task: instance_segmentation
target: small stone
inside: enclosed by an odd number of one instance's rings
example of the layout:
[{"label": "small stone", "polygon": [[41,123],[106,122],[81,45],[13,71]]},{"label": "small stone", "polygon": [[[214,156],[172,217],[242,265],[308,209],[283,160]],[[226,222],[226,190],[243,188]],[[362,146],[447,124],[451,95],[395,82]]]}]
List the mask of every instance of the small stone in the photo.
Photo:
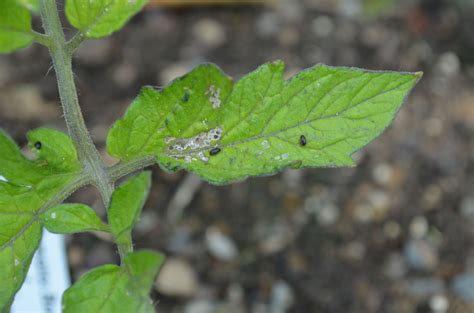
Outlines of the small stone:
[{"label": "small stone", "polygon": [[305,211],[310,214],[314,215],[319,223],[324,226],[330,226],[334,224],[339,219],[340,213],[340,208],[330,201],[325,197],[319,194],[306,198],[304,205]]},{"label": "small stone", "polygon": [[454,278],[452,282],[451,287],[454,291],[456,295],[463,299],[465,301],[470,303],[474,303],[474,272],[466,272],[459,275]]},{"label": "small stone", "polygon": [[464,197],[461,201],[460,208],[460,212],[462,216],[467,218],[474,219],[474,196],[469,195],[469,196]]},{"label": "small stone", "polygon": [[424,216],[417,216],[411,221],[409,229],[410,233],[411,236],[416,239],[421,239],[421,238],[425,237],[428,232],[429,228],[429,226],[428,222]]},{"label": "small stone", "polygon": [[407,286],[407,289],[409,293],[418,298],[426,299],[436,294],[440,294],[444,292],[445,286],[444,282],[438,278],[432,277],[427,278],[417,278],[410,281]]},{"label": "small stone", "polygon": [[372,172],[372,176],[375,182],[383,186],[387,186],[390,183],[394,173],[393,167],[386,163],[381,163],[374,167],[374,168]]},{"label": "small stone", "polygon": [[325,15],[321,15],[316,18],[312,21],[312,30],[315,35],[322,38],[329,36],[334,30],[334,24],[331,18]]},{"label": "small stone", "polygon": [[135,227],[134,231],[138,233],[139,234],[146,234],[149,232],[153,231],[157,226],[159,224],[160,218],[156,212],[157,211],[151,210],[145,210],[142,214],[139,220],[135,226]]},{"label": "small stone", "polygon": [[366,200],[356,205],[354,209],[354,216],[355,220],[362,223],[366,223],[374,221],[379,221],[384,219],[390,207],[390,198],[388,194],[383,190],[380,189],[370,190]]},{"label": "small stone", "polygon": [[207,247],[209,251],[213,256],[222,261],[230,261],[236,258],[238,254],[238,250],[236,245],[234,241],[229,237],[220,231],[221,230],[217,227],[214,226],[207,229],[205,237]]},{"label": "small stone", "polygon": [[191,231],[187,227],[181,226],[176,228],[173,232],[169,240],[168,239],[167,249],[176,254],[186,254],[193,250],[192,246],[191,237]]},{"label": "small stone", "polygon": [[300,23],[304,18],[304,9],[300,2],[301,1],[292,1],[284,0],[282,1],[275,1],[277,11],[282,20],[288,24]]},{"label": "small stone", "polygon": [[122,63],[124,64],[120,64],[114,69],[113,74],[113,78],[116,84],[120,87],[125,88],[131,86],[137,79],[139,73],[138,72],[137,67],[132,64],[128,63]]},{"label": "small stone", "polygon": [[449,307],[449,302],[445,295],[440,294],[436,294],[430,298],[429,305],[430,309],[435,313],[445,313],[448,311]]},{"label": "small stone", "polygon": [[427,119],[425,123],[424,124],[426,134],[431,137],[435,137],[440,136],[443,132],[443,123],[442,119],[433,117],[428,119]]},{"label": "small stone", "polygon": [[357,241],[353,241],[345,245],[341,248],[341,255],[345,258],[351,261],[359,261],[363,260],[366,254],[366,249],[365,245],[361,242]]},{"label": "small stone", "polygon": [[295,299],[294,294],[291,287],[284,281],[280,280],[275,283],[272,288],[271,292],[269,309],[269,313],[286,313],[291,308],[293,304]]},{"label": "small stone", "polygon": [[261,37],[265,38],[269,38],[274,36],[278,33],[279,29],[279,23],[278,18],[276,14],[272,12],[265,12],[258,17],[256,21],[256,26],[257,34]]},{"label": "small stone", "polygon": [[379,217],[380,215],[380,217],[384,216],[389,207],[390,203],[390,198],[388,194],[385,191],[381,190],[374,190],[374,191],[370,193],[368,199],[369,201],[372,205],[375,211],[374,213]]},{"label": "small stone", "polygon": [[459,73],[461,67],[461,63],[458,56],[453,52],[445,52],[444,54],[440,55],[440,56],[436,65],[436,68],[440,73],[448,78],[452,77]]},{"label": "small stone", "polygon": [[372,207],[364,203],[362,203],[357,205],[354,209],[354,219],[358,222],[363,223],[367,223],[371,221],[372,219]]},{"label": "small stone", "polygon": [[200,20],[194,25],[193,29],[193,33],[196,38],[207,46],[212,48],[217,47],[224,43],[226,39],[225,31],[222,25],[218,22],[212,19],[205,18]]},{"label": "small stone", "polygon": [[186,304],[186,305],[184,309],[184,313],[210,313],[215,311],[216,304],[209,300],[204,300],[199,299],[201,300],[194,300]]},{"label": "small stone", "polygon": [[427,187],[422,195],[421,200],[422,205],[427,209],[430,210],[434,208],[441,200],[443,196],[443,191],[441,188],[438,184],[432,184]]},{"label": "small stone", "polygon": [[348,21],[340,21],[336,24],[337,26],[332,36],[333,39],[333,37],[339,42],[341,42],[338,44],[350,43],[354,41],[357,35],[358,34],[356,29],[354,26],[354,24]]},{"label": "small stone", "polygon": [[360,15],[363,10],[362,6],[361,1],[346,0],[340,0],[336,3],[338,3],[338,10],[342,15],[353,18],[359,15]]},{"label": "small stone", "polygon": [[220,303],[213,313],[244,313],[243,308],[242,310],[242,305],[235,305],[231,303],[226,302],[224,303]]},{"label": "small stone", "polygon": [[191,297],[195,295],[198,290],[198,285],[197,276],[193,268],[184,260],[176,258],[168,258],[162,268],[156,280],[156,287],[159,292],[167,296],[182,297]]},{"label": "small stone", "polygon": [[294,239],[295,235],[295,230],[287,224],[282,224],[278,223],[268,229],[264,231],[263,237],[259,243],[258,249],[261,253],[265,255],[269,255],[277,253],[281,251],[287,247]]},{"label": "small stone", "polygon": [[387,31],[382,25],[378,24],[369,24],[362,30],[361,37],[361,41],[367,46],[373,48],[379,47],[382,43],[386,41],[388,36],[390,35]]},{"label": "small stone", "polygon": [[399,224],[397,222],[393,221],[388,221],[388,222],[384,224],[383,231],[384,233],[388,238],[393,240],[398,238],[400,236],[401,232],[401,228]]},{"label": "small stone", "polygon": [[250,311],[252,312],[250,313],[269,313],[268,305],[260,301],[258,301],[253,303]]},{"label": "small stone", "polygon": [[431,271],[435,269],[439,262],[439,258],[437,250],[434,246],[425,240],[417,239],[412,239],[405,245],[404,249],[404,253],[406,261],[409,267],[415,270],[426,271]]},{"label": "small stone", "polygon": [[407,270],[406,269],[405,263],[402,255],[398,253],[391,253],[385,263],[383,271],[386,276],[393,279],[398,279],[404,276]]},{"label": "small stone", "polygon": [[340,213],[340,209],[334,204],[330,202],[328,202],[317,211],[317,218],[319,223],[324,226],[330,226],[334,224],[338,220]]},{"label": "small stone", "polygon": [[229,302],[235,305],[241,305],[243,304],[245,299],[244,296],[244,291],[241,285],[240,285],[236,283],[232,283],[228,288],[227,293],[227,298]]},{"label": "small stone", "polygon": [[330,226],[334,224],[338,219],[340,214],[340,210],[338,206],[331,202],[320,198],[317,196],[312,196],[307,198],[305,202],[305,209],[309,214],[314,214],[319,223],[324,226]]},{"label": "small stone", "polygon": [[284,29],[280,32],[279,33],[279,37],[278,37],[280,44],[287,47],[289,46],[293,46],[297,44],[300,38],[300,34],[296,28],[288,27]]}]

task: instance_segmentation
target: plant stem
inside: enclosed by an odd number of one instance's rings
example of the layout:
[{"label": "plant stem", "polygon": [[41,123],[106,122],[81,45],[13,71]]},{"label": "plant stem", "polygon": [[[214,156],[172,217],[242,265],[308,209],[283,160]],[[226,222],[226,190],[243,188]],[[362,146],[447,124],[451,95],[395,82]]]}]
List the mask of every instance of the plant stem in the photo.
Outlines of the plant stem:
[{"label": "plant stem", "polygon": [[156,160],[154,156],[148,156],[140,158],[134,159],[127,162],[121,162],[107,169],[109,177],[111,181],[115,181],[120,178],[124,176],[147,167],[156,163]]},{"label": "plant stem", "polygon": [[133,252],[133,245],[130,237],[130,241],[126,243],[122,243],[122,244],[117,243],[117,246],[120,257],[121,260],[123,261],[125,257],[128,253]]},{"label": "plant stem", "polygon": [[73,53],[79,46],[83,41],[84,39],[84,34],[79,31],[66,43],[66,46],[69,54],[72,55]]},{"label": "plant stem", "polygon": [[49,37],[43,34],[33,31],[31,31],[30,34],[31,35],[33,36],[34,41],[38,43],[47,47],[49,47],[50,42],[49,41]]},{"label": "plant stem", "polygon": [[84,171],[90,175],[93,179],[93,183],[100,191],[105,206],[108,207],[109,202],[113,191],[113,183],[108,177],[105,165],[90,136],[85,124],[79,104],[72,68],[72,58],[66,42],[60,21],[55,0],[40,0],[40,12],[44,30],[49,39],[49,48],[57,78],[60,98],[69,134],[77,149],[79,159],[83,165]]}]

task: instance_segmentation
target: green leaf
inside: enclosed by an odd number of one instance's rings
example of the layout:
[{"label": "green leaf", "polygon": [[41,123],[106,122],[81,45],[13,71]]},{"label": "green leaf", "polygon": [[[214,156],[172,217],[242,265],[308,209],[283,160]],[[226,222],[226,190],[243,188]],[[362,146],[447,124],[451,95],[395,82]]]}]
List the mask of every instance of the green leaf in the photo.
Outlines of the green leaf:
[{"label": "green leaf", "polygon": [[210,126],[208,122],[218,119],[219,111],[209,104],[210,95],[209,91],[210,87],[219,92],[220,99],[226,99],[232,88],[232,80],[213,64],[205,64],[199,66],[185,76],[177,79],[161,92],[149,87],[145,87],[126,113],[124,119],[117,121],[110,131],[107,142],[109,153],[123,160],[128,160],[145,155],[153,155],[164,148],[164,140],[170,136],[170,132],[185,137],[190,137],[200,132],[207,131]]},{"label": "green leaf", "polygon": [[47,202],[61,192],[67,184],[78,176],[81,168],[76,159],[66,159],[63,166],[50,167],[48,163],[53,163],[59,157],[53,153],[62,149],[58,144],[65,144],[67,136],[57,131],[44,129],[42,131],[45,135],[43,145],[51,147],[51,151],[39,159],[33,160],[26,159],[12,140],[7,134],[0,130],[0,260],[0,311],[7,310],[15,294],[21,286],[29,267],[32,257],[38,246],[41,238],[41,223],[38,215],[47,208]]},{"label": "green leaf", "polygon": [[31,28],[31,16],[29,10],[18,4],[16,0],[2,0],[0,3],[0,53],[8,53],[27,46],[32,43],[34,37],[30,34]]},{"label": "green leaf", "polygon": [[36,153],[38,160],[47,162],[50,167],[60,170],[69,171],[74,171],[79,169],[79,163],[76,150],[73,143],[68,136],[60,132],[55,132],[55,136],[51,136],[51,130],[46,128],[38,128],[38,129],[28,132],[27,136],[29,143],[29,147]]},{"label": "green leaf", "polygon": [[122,28],[132,16],[140,12],[148,0],[66,0],[66,14],[67,18],[72,25],[78,29],[88,38],[100,38],[105,37]]},{"label": "green leaf", "polygon": [[272,174],[284,168],[353,166],[352,154],[376,138],[391,122],[409,92],[420,78],[422,73],[377,72],[359,69],[319,65],[301,72],[287,81],[283,80],[284,65],[281,61],[266,64],[244,77],[232,86],[225,76],[213,65],[201,66],[171,84],[162,91],[145,88],[131,106],[123,118],[115,123],[108,136],[107,143],[109,153],[124,161],[146,156],[155,156],[162,167],[169,170],[186,169],[213,183],[222,184],[253,176]]},{"label": "green leaf", "polygon": [[42,213],[40,216],[44,226],[49,231],[53,233],[66,234],[90,231],[108,231],[108,227],[102,222],[93,209],[86,205],[82,204],[63,204],[51,208]]},{"label": "green leaf", "polygon": [[16,2],[25,8],[34,13],[38,13],[39,11],[39,0],[16,0]]},{"label": "green leaf", "polygon": [[135,290],[137,294],[144,298],[148,296],[149,291],[153,284],[159,269],[164,261],[164,256],[156,252],[147,250],[143,250],[127,254],[124,263],[130,276],[129,285],[131,289]]},{"label": "green leaf", "polygon": [[127,255],[124,260],[124,265],[121,267],[114,265],[105,265],[97,268],[87,273],[63,294],[63,313],[101,312],[102,313],[130,312],[145,313],[154,313],[155,311],[151,303],[148,295],[155,277],[164,259],[163,255],[150,251],[139,251]]},{"label": "green leaf", "polygon": [[139,219],[143,206],[148,196],[151,183],[151,172],[145,171],[138,175],[132,177],[119,186],[114,192],[112,196],[110,207],[108,211],[108,220],[110,225],[111,233],[115,236],[117,244],[130,244],[131,232],[133,227]]}]

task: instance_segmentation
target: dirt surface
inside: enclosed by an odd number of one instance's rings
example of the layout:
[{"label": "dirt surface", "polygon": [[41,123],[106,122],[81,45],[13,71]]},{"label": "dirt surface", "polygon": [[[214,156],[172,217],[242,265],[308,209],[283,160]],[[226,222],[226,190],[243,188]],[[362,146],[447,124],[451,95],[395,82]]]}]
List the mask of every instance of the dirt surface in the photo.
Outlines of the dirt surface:
[{"label": "dirt surface", "polygon": [[[201,62],[214,62],[236,79],[267,61],[281,59],[286,62],[288,76],[317,63],[361,67],[378,70],[425,71],[424,77],[409,98],[392,125],[381,137],[356,154],[357,168],[289,171],[271,177],[255,178],[229,186],[214,187],[182,172],[170,174],[153,167],[154,187],[134,236],[137,248],[153,248],[169,256],[153,294],[159,312],[200,313],[214,312],[239,313],[327,312],[366,313],[449,312],[474,313],[474,31],[474,8],[469,1],[397,1],[394,6],[375,14],[355,1],[307,1],[284,2],[273,7],[249,6],[164,9],[152,7],[137,17],[122,31],[105,40],[85,42],[78,52],[74,64],[85,119],[97,144],[103,149],[108,127],[121,116],[142,85],[162,85]],[[64,129],[58,102],[54,72],[48,71],[50,60],[43,47],[34,46],[9,56],[0,56],[0,125],[24,146],[27,130],[40,126]],[[68,238],[68,250],[73,280],[94,266],[119,260],[108,238],[80,234]],[[70,200],[88,203],[103,213],[97,192],[89,188],[77,192]]]}]

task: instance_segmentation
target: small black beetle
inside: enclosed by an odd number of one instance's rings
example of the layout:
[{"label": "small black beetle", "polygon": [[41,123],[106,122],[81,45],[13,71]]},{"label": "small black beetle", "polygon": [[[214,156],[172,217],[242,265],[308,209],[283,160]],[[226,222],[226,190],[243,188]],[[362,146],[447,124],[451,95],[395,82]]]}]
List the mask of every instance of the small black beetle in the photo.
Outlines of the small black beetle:
[{"label": "small black beetle", "polygon": [[185,91],[184,96],[183,94],[182,101],[184,102],[188,102],[190,97],[190,95],[188,91]]},{"label": "small black beetle", "polygon": [[306,137],[303,135],[301,135],[300,138],[300,144],[301,146],[305,146],[307,143]]},{"label": "small black beetle", "polygon": [[216,147],[214,148],[212,148],[209,152],[210,155],[213,156],[218,154],[221,150],[220,148]]}]

